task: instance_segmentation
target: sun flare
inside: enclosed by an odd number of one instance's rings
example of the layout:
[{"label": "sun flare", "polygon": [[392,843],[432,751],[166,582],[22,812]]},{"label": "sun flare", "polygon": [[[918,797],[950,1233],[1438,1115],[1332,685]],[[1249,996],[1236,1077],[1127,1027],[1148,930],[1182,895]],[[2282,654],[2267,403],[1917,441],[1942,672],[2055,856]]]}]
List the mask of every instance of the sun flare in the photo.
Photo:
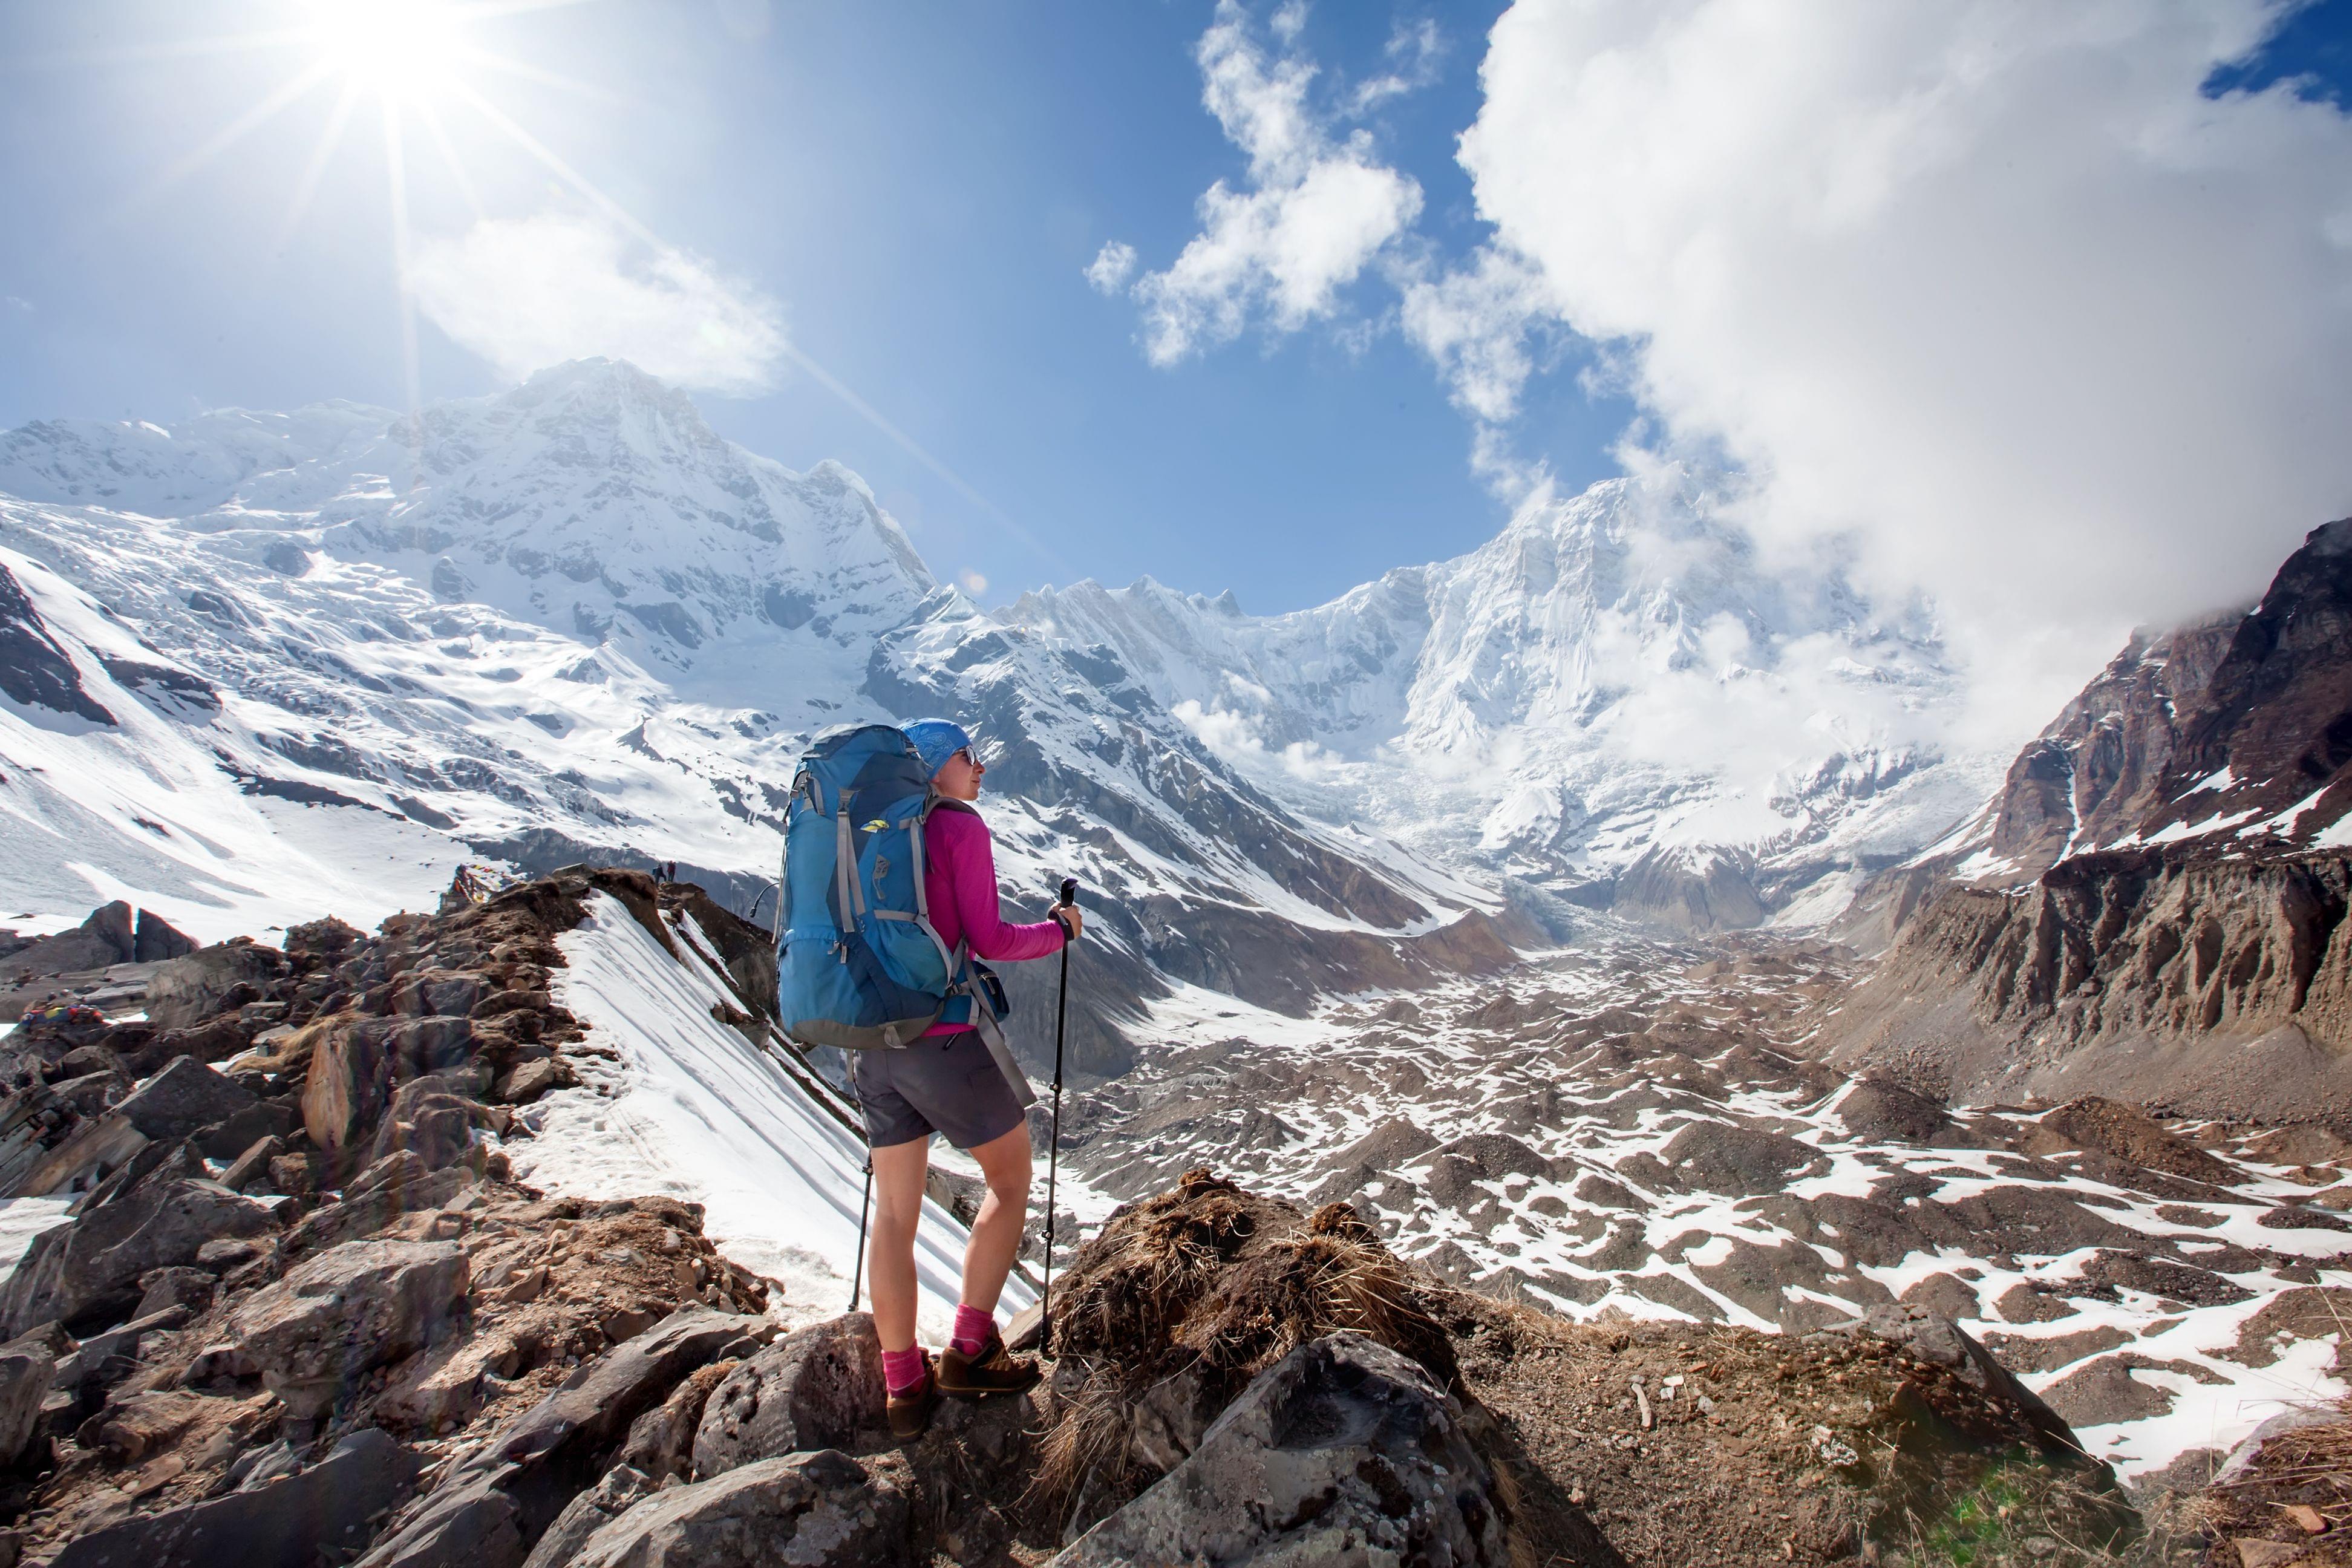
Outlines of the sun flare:
[{"label": "sun flare", "polygon": [[325,65],[346,79],[387,98],[421,98],[447,86],[467,49],[457,8],[439,0],[312,0],[313,26]]}]

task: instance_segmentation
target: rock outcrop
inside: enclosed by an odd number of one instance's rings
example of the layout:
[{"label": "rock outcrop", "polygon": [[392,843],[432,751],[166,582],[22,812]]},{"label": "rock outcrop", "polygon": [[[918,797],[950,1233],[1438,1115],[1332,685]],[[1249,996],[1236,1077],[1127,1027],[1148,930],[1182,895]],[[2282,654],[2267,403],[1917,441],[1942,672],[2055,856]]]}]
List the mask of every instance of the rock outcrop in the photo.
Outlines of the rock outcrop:
[{"label": "rock outcrop", "polygon": [[1498,1568],[1509,1559],[1486,1466],[1467,1438],[1458,1406],[1422,1367],[1361,1334],[1342,1332],[1304,1345],[1255,1380],[1170,1473],[1052,1560],[1055,1568],[1108,1568],[1139,1563],[1210,1561],[1236,1567],[1300,1563],[1439,1562],[1465,1568]]},{"label": "rock outcrop", "polygon": [[1977,1102],[2038,1095],[2057,1099],[2093,1089],[2183,1114],[2288,1122],[2352,1109],[2352,851],[2325,851],[2270,858],[2219,858],[2182,845],[2073,857],[2019,893],[1954,889],[1916,921],[1875,971],[1822,1022],[1814,1047],[1836,1066],[1883,1069],[1925,1095]]},{"label": "rock outcrop", "polygon": [[2140,634],[2018,759],[2004,787],[1976,823],[1936,853],[1877,878],[1847,921],[1855,931],[1900,928],[1878,973],[1851,1002],[1825,1016],[1818,1047],[1840,1064],[1874,1063],[1927,1092],[1972,1099],[2102,1090],[2189,1113],[2277,1121],[2352,1113],[2352,938],[2346,935],[2347,817],[2352,816],[2352,518],[2313,531],[2252,611],[2196,622],[2158,638]]}]

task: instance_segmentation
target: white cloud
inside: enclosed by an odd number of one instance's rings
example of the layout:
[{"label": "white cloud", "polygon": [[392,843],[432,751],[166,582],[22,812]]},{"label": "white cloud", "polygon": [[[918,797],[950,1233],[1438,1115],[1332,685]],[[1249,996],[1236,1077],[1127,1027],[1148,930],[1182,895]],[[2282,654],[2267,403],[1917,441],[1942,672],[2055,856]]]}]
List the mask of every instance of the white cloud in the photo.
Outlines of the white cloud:
[{"label": "white cloud", "polygon": [[1132,245],[1115,240],[1105,243],[1093,261],[1083,272],[1091,287],[1108,296],[1116,295],[1123,289],[1138,265],[1138,253]]},{"label": "white cloud", "polygon": [[1979,0],[1521,0],[1494,28],[1483,74],[1486,100],[1461,151],[1496,245],[1465,270],[1408,288],[1404,321],[1475,420],[1507,421],[1531,367],[1522,329],[1547,316],[1614,349],[1661,444],[1720,452],[1758,480],[1747,518],[1769,544],[1850,531],[1872,582],[1930,590],[2003,690],[2072,689],[2131,620],[2166,620],[2255,592],[2305,530],[2352,510],[2352,121],[2284,87],[2209,100],[2200,90],[2216,66],[2244,57],[2287,8],[2276,0],[2091,0],[2054,6]]},{"label": "white cloud", "polygon": [[1349,111],[1360,116],[1392,98],[1402,96],[1433,83],[1444,52],[1443,38],[1433,20],[1424,17],[1410,24],[1399,21],[1385,49],[1392,69],[1359,84],[1349,98]]},{"label": "white cloud", "polygon": [[17,296],[9,295],[5,297],[5,302],[8,307],[23,312],[30,313],[35,311],[36,308],[31,301]]},{"label": "white cloud", "polygon": [[753,394],[770,387],[787,341],[776,303],[720,277],[708,264],[680,250],[648,247],[593,219],[545,214],[526,219],[483,219],[461,236],[422,244],[410,268],[411,285],[422,312],[452,339],[514,377],[562,360],[598,355],[624,358],[673,384],[729,394]]},{"label": "white cloud", "polygon": [[1133,289],[1143,307],[1146,355],[1157,365],[1176,363],[1198,350],[1234,339],[1255,319],[1288,332],[1335,311],[1339,294],[1415,221],[1423,202],[1418,183],[1379,161],[1369,132],[1360,129],[1342,136],[1309,100],[1317,68],[1292,50],[1304,19],[1304,6],[1286,5],[1276,14],[1272,28],[1285,52],[1271,55],[1253,37],[1246,16],[1234,0],[1223,0],[1195,54],[1203,73],[1203,101],[1248,161],[1247,189],[1218,181],[1199,200],[1202,230],[1166,270],[1144,274]]}]

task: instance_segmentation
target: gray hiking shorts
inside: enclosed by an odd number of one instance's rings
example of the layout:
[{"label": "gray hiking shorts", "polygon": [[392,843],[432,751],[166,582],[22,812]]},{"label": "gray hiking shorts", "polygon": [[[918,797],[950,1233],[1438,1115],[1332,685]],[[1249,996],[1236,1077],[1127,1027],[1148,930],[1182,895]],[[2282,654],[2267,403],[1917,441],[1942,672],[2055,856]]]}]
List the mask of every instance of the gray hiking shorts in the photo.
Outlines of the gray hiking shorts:
[{"label": "gray hiking shorts", "polygon": [[926,1036],[907,1047],[854,1052],[853,1079],[867,1121],[869,1145],[877,1149],[913,1142],[939,1131],[959,1149],[970,1150],[1024,1125],[1026,1115],[1009,1082],[976,1031],[966,1029],[946,1036]]}]

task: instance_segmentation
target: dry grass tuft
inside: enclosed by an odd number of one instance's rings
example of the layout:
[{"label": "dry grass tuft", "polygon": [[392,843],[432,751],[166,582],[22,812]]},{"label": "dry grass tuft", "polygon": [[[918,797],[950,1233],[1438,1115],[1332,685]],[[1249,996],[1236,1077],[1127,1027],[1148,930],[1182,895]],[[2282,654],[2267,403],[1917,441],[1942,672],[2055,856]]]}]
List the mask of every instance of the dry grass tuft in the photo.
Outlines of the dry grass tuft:
[{"label": "dry grass tuft", "polygon": [[1459,1383],[1451,1342],[1428,1311],[1408,1273],[1349,1205],[1331,1204],[1303,1220],[1288,1205],[1247,1194],[1204,1168],[1186,1173],[1175,1189],[1134,1205],[1088,1244],[1055,1292],[1056,1419],[1045,1436],[1029,1503],[1068,1523],[1081,1523],[1125,1502],[1154,1476],[1134,1449],[1139,1405],[1147,1401],[1173,1412],[1176,1426],[1207,1423],[1260,1372],[1315,1338],[1339,1330],[1358,1331],[1414,1359],[1447,1386]]}]

